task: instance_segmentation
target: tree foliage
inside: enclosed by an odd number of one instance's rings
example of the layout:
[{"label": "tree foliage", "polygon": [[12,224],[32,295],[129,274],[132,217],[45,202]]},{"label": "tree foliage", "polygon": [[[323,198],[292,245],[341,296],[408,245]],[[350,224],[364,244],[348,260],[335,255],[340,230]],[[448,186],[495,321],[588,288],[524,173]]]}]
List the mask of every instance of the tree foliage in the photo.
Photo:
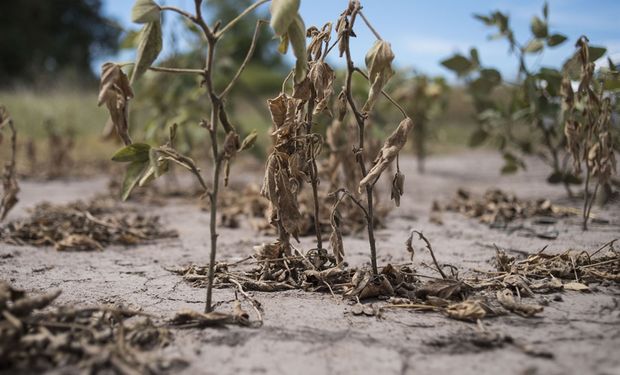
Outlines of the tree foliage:
[{"label": "tree foliage", "polygon": [[90,65],[93,58],[109,54],[117,49],[120,31],[120,27],[102,14],[102,0],[62,0],[56,1],[20,0],[20,1],[0,1],[0,24],[2,28],[0,35],[0,84],[7,84],[16,80],[31,81],[48,75],[53,76],[65,70],[73,70],[78,74],[92,75]]}]

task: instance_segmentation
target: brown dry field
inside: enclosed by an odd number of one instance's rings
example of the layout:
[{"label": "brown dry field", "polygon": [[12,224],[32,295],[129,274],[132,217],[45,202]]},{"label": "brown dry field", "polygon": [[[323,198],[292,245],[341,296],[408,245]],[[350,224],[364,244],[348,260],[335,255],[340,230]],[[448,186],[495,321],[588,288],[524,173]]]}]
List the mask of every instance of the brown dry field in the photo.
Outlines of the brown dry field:
[{"label": "brown dry field", "polygon": [[[391,309],[378,318],[351,315],[348,301],[327,294],[296,291],[251,294],[264,306],[264,326],[257,329],[239,327],[175,330],[173,343],[164,349],[160,355],[184,357],[190,365],[178,373],[189,374],[429,374],[620,374],[620,289],[617,284],[590,285],[591,293],[568,291],[535,297],[540,304],[548,304],[537,318],[525,318],[512,314],[483,320],[487,329],[507,334],[536,348],[554,353],[552,359],[528,356],[512,345],[487,349],[462,341],[466,334],[476,328],[475,324],[448,319],[440,314]],[[444,226],[429,222],[429,208],[434,199],[449,199],[461,185],[479,194],[491,187],[498,187],[524,198],[549,198],[556,203],[579,207],[580,201],[568,201],[562,188],[544,183],[548,169],[531,159],[527,171],[513,176],[500,176],[501,157],[489,152],[468,152],[429,158],[425,175],[417,174],[413,158],[403,158],[400,165],[407,177],[402,206],[390,214],[386,228],[377,232],[379,264],[407,262],[408,256],[404,244],[410,229],[420,230],[430,239],[440,262],[459,266],[463,275],[472,274],[474,269],[492,270],[493,244],[506,249],[536,252],[548,244],[547,253],[561,252],[568,249],[594,250],[604,243],[620,235],[620,205],[617,201],[602,211],[595,208],[597,215],[609,219],[609,224],[593,224],[590,231],[582,232],[578,217],[563,219],[554,224],[560,235],[556,240],[539,239],[522,230],[511,233],[494,229],[456,213],[443,213]],[[179,231],[180,237],[131,248],[110,247],[101,252],[58,252],[51,248],[20,247],[0,244],[0,276],[18,287],[31,291],[43,291],[58,287],[64,291],[56,303],[102,304],[119,302],[166,319],[181,307],[202,310],[205,290],[193,287],[164,268],[192,264],[206,264],[208,260],[208,213],[200,211],[194,202],[172,202],[166,206],[143,206],[144,212],[160,215],[164,224]],[[26,209],[44,200],[59,203],[88,198],[106,190],[107,178],[101,177],[80,181],[22,182],[21,204],[8,216],[10,220],[27,214]],[[219,260],[237,260],[247,256],[255,245],[273,240],[248,229],[223,229],[219,230]],[[368,247],[364,233],[345,238],[346,258],[351,266],[368,265]],[[413,261],[418,272],[433,275],[429,254],[421,249]],[[236,178],[238,183],[261,181],[262,177],[256,168],[245,168]],[[215,289],[215,301],[234,300],[233,290]],[[312,248],[312,238],[307,236],[298,247]],[[56,373],[65,373],[69,369],[58,369]]]}]

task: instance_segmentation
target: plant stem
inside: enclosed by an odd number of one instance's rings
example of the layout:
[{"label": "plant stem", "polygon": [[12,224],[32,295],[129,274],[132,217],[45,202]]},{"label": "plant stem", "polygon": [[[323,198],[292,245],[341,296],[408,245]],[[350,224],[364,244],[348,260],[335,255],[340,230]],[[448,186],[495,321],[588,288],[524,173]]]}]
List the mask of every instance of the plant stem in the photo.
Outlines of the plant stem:
[{"label": "plant stem", "polygon": [[589,189],[590,173],[590,169],[588,165],[587,167],[587,160],[586,163],[586,177],[584,191],[584,201],[583,214],[582,212],[583,219],[582,228],[584,231],[588,230],[588,212],[587,212],[589,196]]},{"label": "plant stem", "polygon": [[[366,176],[367,172],[364,160],[365,120],[365,116],[360,113],[352,96],[352,92],[351,88],[352,82],[352,77],[355,67],[351,57],[350,46],[350,36],[352,31],[356,16],[359,11],[359,6],[356,6],[351,12],[349,25],[343,36],[345,45],[345,52],[347,64],[347,72],[345,89],[347,101],[353,113],[358,126],[358,147],[356,151],[356,159],[362,174],[362,178]],[[371,263],[373,274],[378,274],[376,251],[376,247],[374,235],[373,189],[374,185],[370,184],[366,186],[367,206],[367,224],[368,238],[371,256]]]},{"label": "plant stem", "polygon": [[271,0],[261,0],[251,5],[247,8],[235,18],[232,20],[218,31],[215,36],[219,38],[224,33],[231,28],[245,16],[252,11],[261,5],[270,1]]},{"label": "plant stem", "polygon": [[371,31],[375,36],[378,40],[383,40],[379,34],[376,30],[370,23],[368,20],[361,11],[361,8],[358,12],[364,22]]},{"label": "plant stem", "polygon": [[[381,92],[384,97],[389,101],[400,111],[404,118],[410,117],[408,115],[401,105],[400,105],[386,92],[382,89]],[[356,67],[354,67],[354,71],[359,73],[361,75],[367,80],[369,81],[369,77],[368,76],[365,72],[360,69]]]},{"label": "plant stem", "polygon": [[204,75],[204,70],[200,69],[189,69],[179,68],[157,67],[149,67],[148,69],[152,71],[168,73],[179,74],[193,74]]},{"label": "plant stem", "polygon": [[[219,96],[221,98],[225,97],[230,91],[234,85],[238,80],[241,74],[251,59],[254,53],[256,46],[260,29],[261,23],[268,23],[264,20],[258,20],[256,24],[255,29],[251,43],[250,47],[241,65],[234,76],[226,87]],[[217,35],[221,35],[224,30],[223,28]],[[265,0],[263,1],[269,1]]]},{"label": "plant stem", "polygon": [[314,106],[316,95],[313,89],[307,107],[306,132],[308,139],[307,141],[310,142],[310,160],[311,164],[310,169],[310,180],[313,194],[314,212],[314,219],[315,233],[317,241],[317,248],[322,250],[322,236],[320,224],[320,218],[319,216],[320,212],[318,192],[318,172],[315,155],[314,142],[311,138],[312,132]]}]

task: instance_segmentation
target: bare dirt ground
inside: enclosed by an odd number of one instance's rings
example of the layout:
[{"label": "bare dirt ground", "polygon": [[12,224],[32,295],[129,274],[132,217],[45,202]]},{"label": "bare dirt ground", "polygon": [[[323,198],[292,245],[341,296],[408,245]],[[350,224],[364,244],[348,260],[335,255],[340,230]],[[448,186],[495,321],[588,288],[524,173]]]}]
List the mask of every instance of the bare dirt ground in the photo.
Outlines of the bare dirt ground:
[{"label": "bare dirt ground", "polygon": [[[190,362],[183,374],[208,373],[220,375],[250,373],[279,374],[343,374],[348,373],[393,374],[455,373],[464,374],[620,374],[620,288],[612,284],[591,285],[591,293],[571,291],[536,296],[537,303],[547,304],[538,318],[523,318],[513,314],[483,320],[487,329],[503,333],[553,355],[551,359],[528,356],[513,345],[487,349],[463,341],[465,335],[476,328],[475,324],[448,319],[440,314],[391,309],[378,318],[351,315],[348,302],[327,294],[292,291],[272,293],[251,292],[264,306],[264,327],[257,329],[243,328],[175,330],[173,343],[162,351],[164,356],[181,356]],[[593,224],[588,232],[581,231],[579,217],[565,218],[554,225],[560,236],[555,240],[540,239],[526,231],[509,232],[494,229],[456,213],[443,213],[444,225],[432,224],[428,218],[432,199],[448,199],[461,186],[481,194],[489,187],[498,187],[517,194],[521,198],[550,198],[556,203],[578,207],[581,202],[565,200],[564,189],[544,183],[548,169],[532,160],[526,172],[502,178],[498,172],[502,162],[495,153],[476,152],[429,158],[425,175],[418,175],[412,158],[400,162],[407,179],[401,207],[389,215],[387,228],[377,232],[379,264],[407,262],[408,258],[404,243],[410,229],[420,230],[430,239],[440,262],[457,265],[466,274],[476,269],[491,270],[495,244],[512,252],[518,251],[535,252],[548,244],[547,253],[561,252],[570,248],[593,251],[605,242],[620,236],[620,205],[616,202],[596,214],[609,220],[609,224]],[[179,231],[179,238],[131,248],[110,247],[101,252],[58,252],[52,248],[20,247],[0,244],[0,275],[18,287],[32,292],[60,288],[64,291],[56,303],[96,304],[118,302],[166,318],[182,307],[202,310],[205,290],[190,286],[164,268],[192,264],[206,264],[208,260],[208,214],[188,202],[160,207],[146,207],[145,212],[159,214],[166,225]],[[26,215],[26,208],[45,200],[58,203],[87,198],[106,189],[106,178],[72,182],[22,183],[21,203],[8,219]],[[272,240],[249,229],[220,229],[219,260],[236,260],[247,256],[255,245]],[[353,267],[368,264],[368,247],[364,233],[345,239],[346,258]],[[421,250],[416,253],[415,266],[420,273],[433,274],[428,253]],[[219,289],[214,292],[215,301],[233,301],[233,290]],[[239,178],[258,183],[263,176],[249,172]],[[303,238],[301,248],[312,248],[312,238]],[[226,302],[220,309],[231,308]]]}]

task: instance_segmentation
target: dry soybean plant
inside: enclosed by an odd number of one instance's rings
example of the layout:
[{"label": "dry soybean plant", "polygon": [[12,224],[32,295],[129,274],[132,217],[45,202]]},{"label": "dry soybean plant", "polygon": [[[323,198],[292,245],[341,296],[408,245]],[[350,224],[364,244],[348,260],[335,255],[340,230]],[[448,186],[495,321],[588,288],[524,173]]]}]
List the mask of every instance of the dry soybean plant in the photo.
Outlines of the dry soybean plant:
[{"label": "dry soybean plant", "polygon": [[[580,175],[582,171],[582,166],[585,165],[585,173],[583,219],[582,228],[587,230],[592,207],[600,187],[608,183],[616,171],[616,161],[614,152],[613,137],[611,133],[611,120],[612,108],[611,99],[605,92],[603,82],[599,82],[595,77],[595,64],[591,61],[587,37],[583,36],[577,41],[578,59],[580,70],[579,84],[575,92],[569,79],[565,77],[562,83],[562,109],[564,120],[564,130],[567,141],[567,149],[572,158],[575,175]],[[594,181],[594,188],[591,192],[591,185]]]},{"label": "dry soybean plant", "polygon": [[[246,15],[268,0],[261,0],[254,3],[225,25],[218,22],[208,26],[202,14],[202,0],[194,0],[195,9],[193,13],[176,7],[159,5],[152,0],[136,0],[132,10],[132,21],[144,25],[139,37],[136,59],[130,79],[122,69],[126,64],[107,63],[103,65],[99,98],[99,105],[105,104],[110,113],[110,120],[117,134],[126,146],[113,155],[113,161],[128,163],[125,177],[121,187],[123,199],[126,199],[136,186],[143,185],[166,172],[171,161],[189,170],[197,179],[210,203],[210,248],[209,281],[207,288],[205,310],[210,313],[213,309],[212,298],[212,288],[217,245],[217,218],[218,196],[223,173],[225,185],[228,179],[230,163],[237,153],[250,147],[256,138],[255,133],[251,134],[242,141],[234,126],[230,123],[225,104],[225,100],[254,53],[257,38],[261,26],[266,21],[259,20],[256,24],[252,43],[244,60],[233,77],[222,91],[217,92],[213,82],[213,76],[218,60],[216,52],[217,43]],[[174,147],[176,132],[176,125],[171,126],[169,142],[157,148],[144,143],[133,143],[129,135],[129,124],[128,113],[129,101],[134,95],[132,84],[148,70],[172,75],[181,74],[195,75],[201,79],[200,85],[205,87],[209,100],[205,105],[210,111],[208,119],[203,119],[199,124],[208,131],[212,160],[211,170],[212,176],[210,187],[205,181],[200,170],[192,159],[179,153]],[[171,12],[179,15],[199,29],[206,43],[206,58],[201,69],[152,66],[162,48],[162,27],[161,16],[162,12]]]},{"label": "dry soybean plant", "polygon": [[[284,52],[290,44],[297,59],[295,69],[291,74],[294,78],[293,92],[289,95],[285,91],[288,77],[279,96],[269,101],[269,106],[273,120],[275,145],[268,159],[263,189],[263,193],[270,201],[272,223],[278,228],[279,236],[278,241],[269,247],[276,257],[291,254],[290,236],[297,237],[300,217],[297,195],[304,180],[309,182],[313,191],[315,227],[318,251],[323,248],[319,219],[319,209],[317,157],[323,143],[321,136],[314,132],[315,116],[325,111],[341,124],[349,110],[357,126],[358,142],[352,151],[359,171],[355,192],[340,188],[330,194],[335,201],[330,217],[332,232],[330,242],[336,263],[342,263],[344,253],[338,208],[343,199],[349,198],[363,212],[367,225],[370,254],[373,275],[378,275],[376,248],[374,233],[375,220],[374,187],[381,174],[396,160],[396,174],[394,178],[392,196],[398,205],[403,189],[404,175],[399,171],[398,154],[405,144],[413,123],[402,108],[384,92],[383,88],[394,73],[391,66],[394,56],[389,43],[383,40],[364,15],[359,1],[352,0],[341,14],[335,24],[337,39],[331,42],[332,24],[328,23],[321,28],[311,27],[306,30],[299,13],[300,0],[273,0],[271,8],[271,25],[280,40],[280,51]],[[368,168],[366,160],[370,157],[366,136],[368,118],[376,102],[383,93],[400,111],[404,118],[379,151],[372,166]],[[368,74],[356,67],[351,56],[350,39],[355,36],[354,24],[360,17],[377,38],[365,58]],[[345,83],[336,99],[336,117],[329,110],[329,101],[333,93],[334,71],[325,61],[326,56],[337,46],[338,56],[346,60],[346,72]],[[358,73],[370,82],[368,97],[361,109],[353,96],[352,88],[353,76]],[[310,38],[310,43],[306,47],[306,38]],[[334,137],[328,129],[328,137]],[[365,195],[365,201],[359,197]]]},{"label": "dry soybean plant", "polygon": [[5,163],[2,176],[3,192],[2,198],[0,201],[0,222],[7,216],[9,212],[18,202],[18,194],[20,189],[16,177],[16,162],[17,140],[17,133],[11,117],[9,113],[4,106],[0,105],[0,146],[3,142],[3,136],[2,131],[7,127],[11,133],[10,140],[11,150],[10,159]]}]

